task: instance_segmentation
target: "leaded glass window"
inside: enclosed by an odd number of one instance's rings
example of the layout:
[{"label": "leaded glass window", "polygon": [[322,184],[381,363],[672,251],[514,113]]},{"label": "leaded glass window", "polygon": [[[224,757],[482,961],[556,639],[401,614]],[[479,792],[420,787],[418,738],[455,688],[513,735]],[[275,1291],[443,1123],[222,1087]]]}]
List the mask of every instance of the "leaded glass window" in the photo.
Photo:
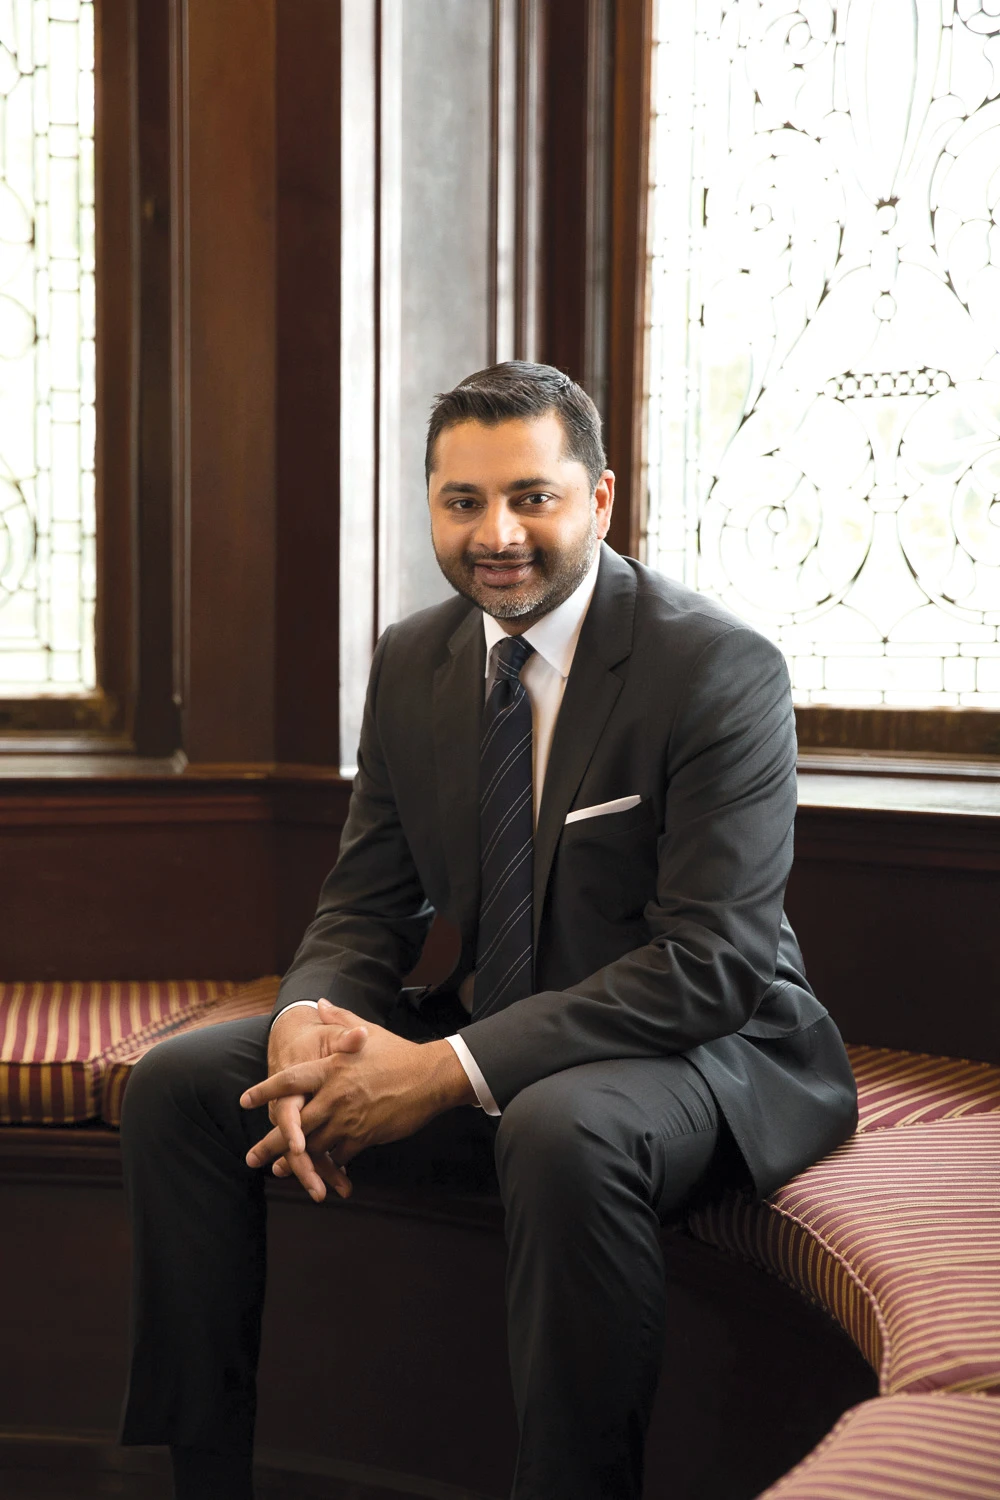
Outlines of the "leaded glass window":
[{"label": "leaded glass window", "polygon": [[0,697],[82,692],[95,686],[95,529],[94,46],[92,0],[0,0]]},{"label": "leaded glass window", "polygon": [[776,640],[787,654],[797,702],[845,705],[1000,705],[1000,0],[659,0],[654,49],[647,557],[652,564],[718,598]]}]

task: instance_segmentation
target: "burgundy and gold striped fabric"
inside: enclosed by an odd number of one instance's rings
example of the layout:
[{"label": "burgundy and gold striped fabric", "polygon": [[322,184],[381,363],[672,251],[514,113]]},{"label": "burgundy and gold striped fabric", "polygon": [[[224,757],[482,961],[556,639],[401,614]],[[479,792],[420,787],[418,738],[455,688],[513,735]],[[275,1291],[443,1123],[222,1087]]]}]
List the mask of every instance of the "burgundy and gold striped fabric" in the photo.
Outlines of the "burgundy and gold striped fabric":
[{"label": "burgundy and gold striped fabric", "polygon": [[735,1194],[690,1216],[690,1228],[701,1239],[751,1260],[792,1284],[834,1314],[877,1371],[882,1394],[943,1390],[1000,1393],[1000,1115],[986,1115],[858,1135],[762,1203]]},{"label": "burgundy and gold striped fabric", "polygon": [[153,1037],[133,1037],[105,1058],[100,1113],[104,1123],[116,1127],[120,1126],[123,1095],[132,1068],[158,1041],[193,1030],[258,1015],[268,1015],[273,1008],[280,983],[278,976],[268,976],[238,989],[233,993]]},{"label": "burgundy and gold striped fabric", "polygon": [[873,1399],[848,1411],[812,1453],[762,1495],[758,1500],[1000,1500],[1000,1402],[986,1396],[941,1394]]},{"label": "burgundy and gold striped fabric", "polygon": [[862,1046],[847,1047],[859,1091],[859,1131],[869,1131],[1000,1112],[1000,1068],[989,1064]]},{"label": "burgundy and gold striped fabric", "polygon": [[151,1039],[197,1015],[202,1009],[232,992],[236,986],[229,981],[0,983],[0,1124],[70,1124],[92,1119],[98,1114],[105,1054],[139,1038]]}]

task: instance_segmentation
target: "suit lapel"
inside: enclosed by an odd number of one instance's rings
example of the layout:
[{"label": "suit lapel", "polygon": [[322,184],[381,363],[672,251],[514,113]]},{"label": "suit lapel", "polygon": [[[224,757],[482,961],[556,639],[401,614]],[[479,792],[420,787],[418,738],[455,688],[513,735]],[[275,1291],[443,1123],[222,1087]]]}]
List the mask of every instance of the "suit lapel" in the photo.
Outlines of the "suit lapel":
[{"label": "suit lapel", "polygon": [[534,941],[537,950],[538,934],[551,867],[564,822],[623,684],[623,677],[614,670],[631,652],[636,586],[636,579],[632,569],[604,544],[594,594],[578,642],[558,718],[549,757],[535,838],[533,888]]},{"label": "suit lapel", "polygon": [[480,877],[479,838],[479,748],[484,695],[485,647],[481,613],[473,608],[448,640],[448,656],[434,673],[432,713],[442,841],[457,918],[464,935],[478,920]]}]

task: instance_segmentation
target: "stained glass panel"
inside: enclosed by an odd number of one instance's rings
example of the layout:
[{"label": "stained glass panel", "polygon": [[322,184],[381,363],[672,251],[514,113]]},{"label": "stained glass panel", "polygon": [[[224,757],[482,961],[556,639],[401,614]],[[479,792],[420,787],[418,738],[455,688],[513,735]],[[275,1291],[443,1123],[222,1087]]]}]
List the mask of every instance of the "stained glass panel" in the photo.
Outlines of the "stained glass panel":
[{"label": "stained glass panel", "polygon": [[796,701],[823,705],[1000,705],[1000,0],[659,0],[654,49],[647,557],[652,564],[723,601],[781,645],[789,661]]},{"label": "stained glass panel", "polygon": [[93,0],[0,0],[0,697],[83,692],[95,684],[94,620],[96,575],[94,473],[95,423],[94,160]]}]

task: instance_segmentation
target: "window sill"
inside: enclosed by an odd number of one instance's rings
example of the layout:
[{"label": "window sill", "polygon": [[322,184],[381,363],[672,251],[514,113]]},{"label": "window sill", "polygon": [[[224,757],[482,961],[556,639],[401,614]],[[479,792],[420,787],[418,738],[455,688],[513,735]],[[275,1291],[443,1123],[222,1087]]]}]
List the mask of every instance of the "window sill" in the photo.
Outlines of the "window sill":
[{"label": "window sill", "polygon": [[916,758],[862,756],[858,755],[824,756],[807,754],[800,756],[798,772],[799,809],[821,809],[879,813],[915,813],[962,818],[1000,818],[1000,762],[972,761],[933,761]]},{"label": "window sill", "polygon": [[[799,808],[851,812],[917,813],[960,818],[1000,818],[1000,762],[947,762],[897,758],[883,760],[870,756],[819,756],[806,753],[799,758]],[[188,766],[183,754],[161,759],[119,755],[34,755],[0,754],[0,785],[52,783],[82,787],[124,783],[219,784],[276,783],[284,788],[321,783],[349,787],[349,780],[332,768],[265,764]]]}]

